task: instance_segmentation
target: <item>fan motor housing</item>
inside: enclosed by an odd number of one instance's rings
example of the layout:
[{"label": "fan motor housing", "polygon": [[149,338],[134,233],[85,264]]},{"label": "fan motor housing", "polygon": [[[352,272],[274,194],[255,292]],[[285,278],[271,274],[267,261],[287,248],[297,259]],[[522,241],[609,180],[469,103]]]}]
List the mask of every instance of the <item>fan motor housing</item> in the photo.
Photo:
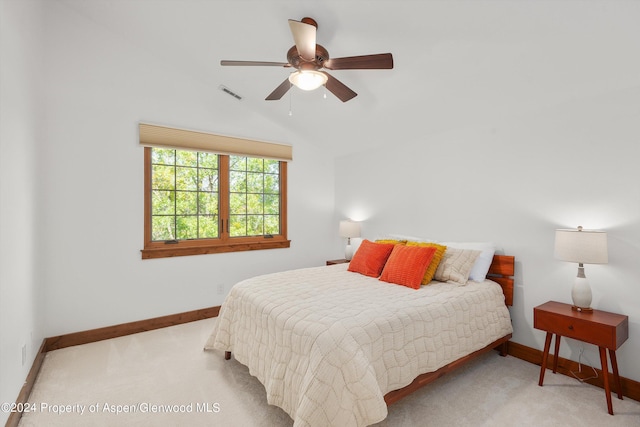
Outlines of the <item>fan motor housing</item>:
[{"label": "fan motor housing", "polygon": [[329,55],[327,49],[320,45],[316,44],[315,60],[311,61],[304,60],[299,54],[296,45],[292,46],[287,53],[287,59],[289,63],[295,68],[301,70],[318,70],[322,68],[324,64],[324,62],[329,60]]}]

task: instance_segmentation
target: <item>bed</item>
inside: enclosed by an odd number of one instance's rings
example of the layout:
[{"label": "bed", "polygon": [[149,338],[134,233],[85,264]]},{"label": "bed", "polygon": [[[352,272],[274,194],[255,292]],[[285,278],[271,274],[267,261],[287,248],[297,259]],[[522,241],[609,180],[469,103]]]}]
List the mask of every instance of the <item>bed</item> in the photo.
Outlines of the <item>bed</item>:
[{"label": "bed", "polygon": [[352,271],[359,249],[351,263],[286,271],[252,278],[236,284],[225,300],[211,335],[204,346],[206,350],[222,350],[228,360],[232,354],[265,386],[268,402],[281,408],[291,416],[295,426],[364,426],[382,421],[387,415],[387,406],[479,355],[496,347],[504,356],[512,328],[507,305],[511,305],[513,294],[514,256],[492,255],[484,280],[432,281],[414,288],[380,280],[385,276]]}]

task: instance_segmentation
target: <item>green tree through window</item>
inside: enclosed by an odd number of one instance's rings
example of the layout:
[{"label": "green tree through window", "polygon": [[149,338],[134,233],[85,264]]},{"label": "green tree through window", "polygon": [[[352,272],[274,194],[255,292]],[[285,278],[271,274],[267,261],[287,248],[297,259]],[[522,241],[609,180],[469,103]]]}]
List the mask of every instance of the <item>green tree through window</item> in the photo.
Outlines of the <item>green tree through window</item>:
[{"label": "green tree through window", "polygon": [[279,192],[279,162],[274,160],[234,156],[230,156],[230,233],[231,237],[244,236],[272,235],[279,234]]},{"label": "green tree through window", "polygon": [[152,239],[156,241],[213,238],[219,238],[218,222],[219,218],[219,179],[218,158],[217,154],[152,148]]}]

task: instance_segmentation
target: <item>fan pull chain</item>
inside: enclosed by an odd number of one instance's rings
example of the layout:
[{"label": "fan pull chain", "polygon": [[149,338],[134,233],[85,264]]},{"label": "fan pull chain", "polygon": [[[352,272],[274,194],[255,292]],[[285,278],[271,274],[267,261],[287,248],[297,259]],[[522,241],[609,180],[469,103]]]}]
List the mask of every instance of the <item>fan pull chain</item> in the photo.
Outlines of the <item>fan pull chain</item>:
[{"label": "fan pull chain", "polygon": [[292,108],[292,91],[289,91],[289,111],[288,115],[291,116],[293,115]]}]

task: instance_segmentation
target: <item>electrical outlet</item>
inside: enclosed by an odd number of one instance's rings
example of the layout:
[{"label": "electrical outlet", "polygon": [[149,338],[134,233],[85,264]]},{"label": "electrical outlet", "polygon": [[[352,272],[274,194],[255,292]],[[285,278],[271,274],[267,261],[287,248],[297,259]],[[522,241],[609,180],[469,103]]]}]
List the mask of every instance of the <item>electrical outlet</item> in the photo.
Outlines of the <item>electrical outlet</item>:
[{"label": "electrical outlet", "polygon": [[21,352],[22,356],[22,366],[24,366],[26,362],[27,354],[27,347],[25,343],[24,345],[23,343]]},{"label": "electrical outlet", "polygon": [[224,294],[225,290],[225,288],[224,284],[218,284],[217,287],[217,293],[220,295]]}]

